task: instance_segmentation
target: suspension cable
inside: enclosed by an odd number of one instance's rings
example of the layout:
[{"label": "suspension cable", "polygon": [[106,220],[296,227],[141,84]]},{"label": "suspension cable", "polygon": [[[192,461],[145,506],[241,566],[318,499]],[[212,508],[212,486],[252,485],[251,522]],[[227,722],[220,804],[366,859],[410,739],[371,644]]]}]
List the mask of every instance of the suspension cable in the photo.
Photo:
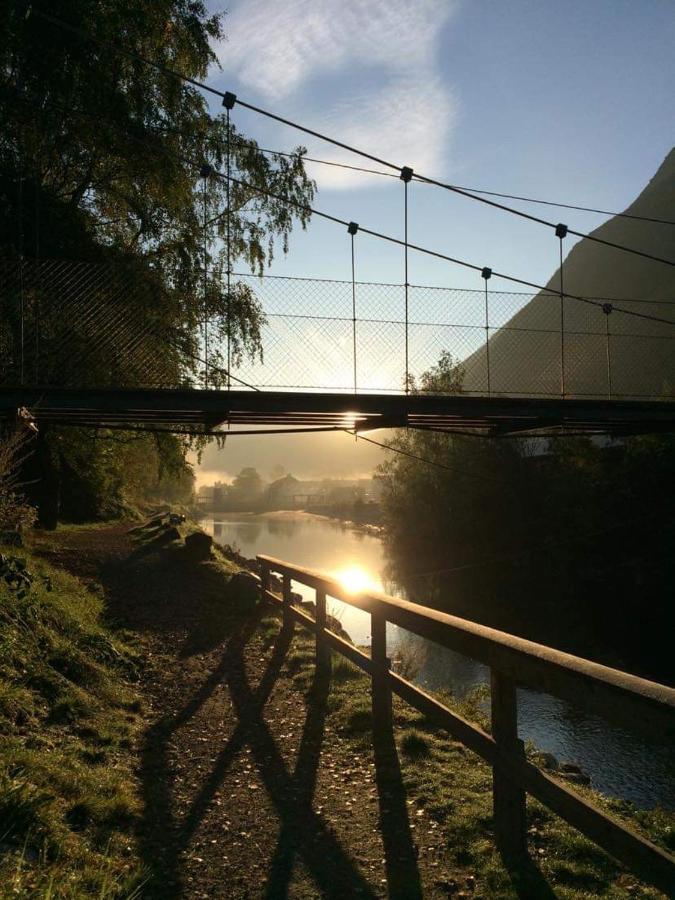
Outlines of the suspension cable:
[{"label": "suspension cable", "polygon": [[[230,176],[230,181],[256,193],[278,200],[305,212],[346,227],[349,223],[345,220],[300,202],[234,177]],[[408,243],[409,249],[476,271],[482,271],[482,267],[418,245]],[[530,281],[493,270],[493,275],[515,284],[522,285],[548,294],[552,293],[550,288]],[[670,325],[675,325],[675,321],[614,306],[615,311],[625,315]],[[359,225],[361,231],[371,236],[404,247],[404,242],[397,238]],[[200,162],[162,147],[163,154],[194,167],[201,167]],[[602,307],[602,302],[566,292],[565,297],[598,307]],[[149,143],[142,138],[129,134],[129,138],[147,147]],[[227,176],[216,169],[212,169],[212,175],[224,180]],[[70,111],[88,118],[92,115],[76,110]],[[644,303],[656,302],[669,303],[673,301],[651,301],[645,298]],[[211,221],[221,218],[226,214],[224,210]],[[637,302],[630,299],[617,302]],[[57,107],[66,108],[52,100]]]},{"label": "suspension cable", "polygon": [[[224,100],[227,94],[198,80],[182,74],[169,67],[149,59],[136,52],[112,43],[96,38],[56,17],[38,10],[34,10],[35,14],[52,23],[68,30],[85,40],[108,46],[112,46],[119,52],[132,57],[164,73],[168,74]],[[244,108],[367,159],[380,165],[400,172],[402,167],[344,142],[237,98],[236,102]],[[556,224],[447,183],[430,177],[416,174],[417,180],[448,190],[520,217],[554,229]],[[593,235],[569,229],[570,233],[621,251],[626,252],[667,265],[675,266],[675,260],[666,259],[640,250],[603,239]]]}]

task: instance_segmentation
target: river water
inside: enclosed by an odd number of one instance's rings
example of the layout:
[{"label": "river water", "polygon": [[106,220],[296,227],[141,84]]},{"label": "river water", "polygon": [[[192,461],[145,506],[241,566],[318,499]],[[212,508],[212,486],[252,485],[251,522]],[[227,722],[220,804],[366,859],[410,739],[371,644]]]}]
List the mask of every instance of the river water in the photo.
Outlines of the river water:
[{"label": "river water", "polygon": [[[530,739],[542,750],[554,754],[559,761],[577,764],[590,776],[594,787],[607,795],[628,800],[645,809],[658,805],[675,810],[675,749],[663,743],[650,743],[549,695],[530,690],[518,689],[519,735],[524,740]],[[215,519],[205,519],[201,525],[220,543],[233,545],[247,558],[262,553],[320,570],[338,579],[350,590],[377,590],[400,595],[395,586],[385,580],[386,558],[381,540],[377,537],[351,529],[338,522],[300,512],[283,512],[264,514],[218,514]],[[405,633],[390,624],[387,636],[389,655],[396,657],[396,647],[403,642],[415,648],[420,666],[415,682],[430,690],[447,689],[460,698],[469,691],[488,682],[489,673],[486,667],[459,654]],[[370,616],[362,611],[329,598],[329,611],[338,618],[355,643],[362,646],[370,643]],[[294,582],[293,588],[308,599],[315,599],[312,590]]]}]

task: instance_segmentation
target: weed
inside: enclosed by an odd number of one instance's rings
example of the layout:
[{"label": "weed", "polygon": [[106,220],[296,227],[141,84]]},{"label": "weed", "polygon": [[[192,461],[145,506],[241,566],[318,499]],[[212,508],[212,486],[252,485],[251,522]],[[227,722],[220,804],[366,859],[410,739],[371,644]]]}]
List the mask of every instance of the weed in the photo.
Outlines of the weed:
[{"label": "weed", "polygon": [[403,736],[400,743],[402,752],[411,759],[421,760],[429,757],[431,753],[431,749],[429,739],[418,730],[412,730],[406,732]]}]

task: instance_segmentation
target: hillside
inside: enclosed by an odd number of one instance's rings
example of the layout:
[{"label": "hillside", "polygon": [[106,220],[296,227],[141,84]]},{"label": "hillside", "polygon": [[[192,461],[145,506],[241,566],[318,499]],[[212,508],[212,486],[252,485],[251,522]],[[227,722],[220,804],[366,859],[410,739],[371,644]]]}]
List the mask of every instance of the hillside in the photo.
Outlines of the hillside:
[{"label": "hillside", "polygon": [[[671,326],[619,314],[618,309],[629,309],[675,321],[675,268],[583,239],[573,247],[563,263],[564,289],[570,293],[613,300],[617,309],[609,315],[612,393],[614,398],[672,396],[675,383],[675,330]],[[557,269],[545,288],[490,338],[491,390],[511,394],[531,393],[558,394],[560,385],[560,305],[555,293],[559,290],[560,274]],[[566,393],[578,396],[608,396],[606,317],[602,310],[568,298],[565,307],[565,349]],[[675,226],[615,217],[592,232],[593,236],[675,260]],[[675,147],[636,200],[624,211],[631,214],[675,221]],[[485,348],[480,348],[465,361],[465,384],[482,383],[486,367]],[[635,297],[647,302],[635,302]]]}]

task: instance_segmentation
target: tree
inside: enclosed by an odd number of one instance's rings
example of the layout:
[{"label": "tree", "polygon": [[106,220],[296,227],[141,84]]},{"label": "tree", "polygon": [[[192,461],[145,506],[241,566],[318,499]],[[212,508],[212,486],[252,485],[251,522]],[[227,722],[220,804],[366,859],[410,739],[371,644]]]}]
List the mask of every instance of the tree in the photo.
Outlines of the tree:
[{"label": "tree", "polygon": [[[288,157],[265,155],[219,111],[213,114],[199,88],[169,73],[170,68],[189,79],[203,80],[217,61],[212,44],[223,37],[222,20],[198,0],[54,0],[5,5],[0,30],[0,257],[20,262],[20,277],[11,282],[0,272],[0,381],[18,382],[19,363],[39,384],[129,386],[152,383],[181,385],[202,377],[208,363],[211,386],[225,382],[227,361],[260,353],[264,312],[250,287],[235,282],[227,292],[227,234],[232,262],[242,261],[259,273],[269,264],[279,243],[285,251],[294,223],[307,224],[314,186],[304,171],[301,146]],[[60,472],[95,470],[98,451],[84,436],[79,442],[54,430],[41,434],[34,468],[48,494],[57,495]],[[71,260],[100,274],[78,308],[70,291],[31,277],[31,266],[39,259]],[[184,443],[169,437],[153,446],[163,466]],[[229,146],[232,176],[228,217],[222,214],[227,200],[227,180],[205,172],[222,170]],[[206,317],[211,335],[207,352],[199,337]],[[106,439],[113,443],[119,436],[98,432],[96,446]],[[43,524],[55,525],[56,507],[43,517]],[[40,341],[23,339],[27,327],[32,327]],[[135,339],[139,322],[144,325],[143,341]]]},{"label": "tree", "polygon": [[[194,371],[194,340],[206,306],[218,336],[224,336],[228,307],[234,354],[259,351],[261,311],[251,291],[238,285],[229,298],[222,291],[227,216],[220,216],[210,225],[206,292],[204,296],[204,218],[213,219],[226,207],[226,179],[199,177],[204,162],[219,170],[223,165],[229,140],[225,114],[212,115],[203,94],[192,85],[140,60],[144,57],[193,79],[204,79],[217,60],[210,42],[223,37],[221,17],[209,14],[200,0],[96,0],[62,0],[45,5],[49,14],[73,25],[73,32],[42,19],[40,5],[11,4],[0,37],[0,104],[4,119],[0,133],[0,250],[6,254],[108,261],[142,261],[144,275],[162,288],[161,305],[169,311],[168,326],[180,325],[187,343],[181,363]],[[272,259],[277,240],[286,248],[294,220],[306,225],[308,212],[263,193],[267,190],[301,204],[310,203],[315,188],[304,172],[301,147],[288,158],[264,155],[231,124],[229,131],[232,171],[238,182],[231,185],[230,226],[232,260],[242,259],[258,272]],[[209,361],[214,367],[223,362],[218,340],[213,340]]]},{"label": "tree", "polygon": [[259,502],[262,496],[263,488],[263,483],[261,477],[255,468],[251,467],[244,467],[234,479],[231,487],[230,496],[234,504],[238,506],[252,506]]},{"label": "tree", "polygon": [[[390,453],[377,472],[381,483],[386,545],[394,580],[405,588],[411,599],[612,665],[632,668],[650,678],[673,679],[667,638],[673,630],[672,594],[674,584],[672,494],[675,487],[675,440],[669,435],[636,437],[604,446],[587,437],[546,439],[489,439],[411,430],[398,432],[391,445],[404,453]],[[447,358],[419,379],[430,391],[438,392],[455,383],[453,362]]]}]

